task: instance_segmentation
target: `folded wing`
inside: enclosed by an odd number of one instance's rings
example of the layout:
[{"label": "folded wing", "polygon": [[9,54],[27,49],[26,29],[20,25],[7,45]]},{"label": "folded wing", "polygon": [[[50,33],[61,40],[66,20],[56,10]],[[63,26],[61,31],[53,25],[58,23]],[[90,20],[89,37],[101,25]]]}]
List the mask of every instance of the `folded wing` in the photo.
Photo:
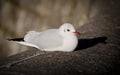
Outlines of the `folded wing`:
[{"label": "folded wing", "polygon": [[62,46],[63,42],[63,40],[64,38],[59,34],[57,29],[52,29],[45,31],[41,32],[37,32],[33,31],[28,32],[28,33],[25,37],[24,39],[26,42],[31,43],[36,45],[41,49],[53,49],[54,47],[54,49],[58,47]]}]

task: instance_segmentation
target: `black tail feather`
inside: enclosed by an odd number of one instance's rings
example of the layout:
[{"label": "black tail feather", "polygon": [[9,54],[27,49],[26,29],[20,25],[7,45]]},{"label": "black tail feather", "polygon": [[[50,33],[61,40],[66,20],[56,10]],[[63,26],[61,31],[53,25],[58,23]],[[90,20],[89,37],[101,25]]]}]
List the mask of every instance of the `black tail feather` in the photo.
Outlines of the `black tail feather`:
[{"label": "black tail feather", "polygon": [[15,38],[13,39],[6,39],[9,41],[24,41],[24,38]]}]

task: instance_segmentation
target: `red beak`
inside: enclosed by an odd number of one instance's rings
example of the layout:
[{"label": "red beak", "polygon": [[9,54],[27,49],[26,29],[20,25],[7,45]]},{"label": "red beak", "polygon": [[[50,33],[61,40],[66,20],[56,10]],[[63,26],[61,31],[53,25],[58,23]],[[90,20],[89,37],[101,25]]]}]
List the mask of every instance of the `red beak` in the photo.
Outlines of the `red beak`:
[{"label": "red beak", "polygon": [[72,32],[77,35],[81,33],[78,32],[76,32],[78,31]]}]

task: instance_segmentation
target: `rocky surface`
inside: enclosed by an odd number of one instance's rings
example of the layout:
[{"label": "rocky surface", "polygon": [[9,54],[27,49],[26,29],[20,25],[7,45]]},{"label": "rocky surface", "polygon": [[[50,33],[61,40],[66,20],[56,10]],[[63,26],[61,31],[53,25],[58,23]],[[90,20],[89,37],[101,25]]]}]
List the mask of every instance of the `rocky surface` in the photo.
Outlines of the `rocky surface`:
[{"label": "rocky surface", "polygon": [[79,43],[77,49],[73,52],[46,52],[38,51],[38,50],[34,48],[28,51],[15,55],[1,61],[0,64],[6,64],[9,62],[16,61],[36,54],[40,54],[37,56],[32,58],[15,64],[9,67],[9,66],[4,68],[0,68],[0,75],[4,74],[9,75],[114,75],[119,74],[120,60],[120,34],[119,36],[120,27],[119,23],[120,17],[120,10],[119,12],[120,6],[120,1],[118,0],[96,0],[96,5],[99,9],[99,13],[95,16],[96,17],[90,18],[89,22],[88,22],[80,28],[78,28],[81,33],[81,34],[79,37]]}]

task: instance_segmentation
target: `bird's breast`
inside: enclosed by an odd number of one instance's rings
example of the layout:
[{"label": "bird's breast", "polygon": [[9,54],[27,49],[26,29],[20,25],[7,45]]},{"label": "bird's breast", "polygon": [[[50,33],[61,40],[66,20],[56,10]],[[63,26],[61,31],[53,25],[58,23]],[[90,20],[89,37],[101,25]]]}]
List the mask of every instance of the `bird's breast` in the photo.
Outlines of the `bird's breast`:
[{"label": "bird's breast", "polygon": [[63,47],[64,49],[62,50],[68,51],[72,51],[76,49],[74,48],[76,48],[78,43],[78,39],[77,36],[71,36],[73,37],[68,37],[64,39]]}]

